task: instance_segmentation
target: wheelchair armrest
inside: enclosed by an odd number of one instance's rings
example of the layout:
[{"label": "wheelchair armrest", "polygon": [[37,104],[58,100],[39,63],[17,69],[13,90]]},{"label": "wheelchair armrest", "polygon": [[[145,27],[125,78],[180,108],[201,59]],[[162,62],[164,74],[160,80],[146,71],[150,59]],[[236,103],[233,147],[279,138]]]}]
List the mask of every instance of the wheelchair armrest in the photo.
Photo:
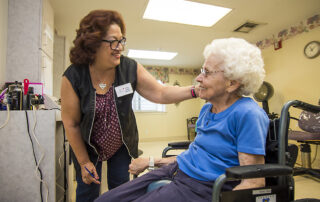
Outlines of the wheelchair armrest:
[{"label": "wheelchair armrest", "polygon": [[163,150],[162,154],[162,158],[164,158],[172,156],[177,156],[175,155],[167,155],[167,152],[171,150],[186,149],[188,149],[191,142],[192,141],[185,141],[181,142],[174,142],[168,143],[168,146]]},{"label": "wheelchair armrest", "polygon": [[182,142],[174,142],[168,143],[168,146],[171,146],[172,148],[181,149],[179,148],[184,149],[188,149],[189,145],[191,142],[192,141],[184,141]]},{"label": "wheelchair armrest", "polygon": [[226,170],[226,175],[227,179],[245,179],[252,178],[269,177],[278,176],[291,175],[293,172],[293,168],[285,165],[275,164],[261,164],[259,165],[255,165],[239,166],[228,168]]},{"label": "wheelchair armrest", "polygon": [[219,196],[223,185],[226,181],[236,179],[246,179],[253,178],[268,177],[279,176],[288,175],[292,175],[293,171],[294,170],[290,167],[285,165],[275,164],[261,164],[259,165],[255,165],[239,166],[228,168],[226,169],[226,173],[221,175],[215,180],[213,188],[212,197],[212,201],[214,202],[218,202],[219,200]]}]

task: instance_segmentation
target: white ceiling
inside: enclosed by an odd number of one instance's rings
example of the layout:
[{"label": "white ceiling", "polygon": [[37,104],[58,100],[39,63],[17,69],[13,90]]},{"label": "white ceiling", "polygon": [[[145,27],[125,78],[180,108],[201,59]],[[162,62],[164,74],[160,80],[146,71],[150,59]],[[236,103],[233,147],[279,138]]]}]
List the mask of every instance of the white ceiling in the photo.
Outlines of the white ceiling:
[{"label": "white ceiling", "polygon": [[[276,34],[283,29],[295,25],[301,21],[320,13],[320,0],[192,0],[198,2],[226,7],[234,9],[230,13],[213,26],[208,28],[196,26],[148,20],[143,20],[142,16],[149,0],[50,0],[55,16],[55,25],[59,35],[65,35],[71,43],[75,36],[75,30],[78,28],[80,20],[90,11],[96,9],[108,9],[115,10],[121,13],[126,24],[127,31],[126,35],[127,39],[127,43],[126,50],[131,49],[140,49],[178,52],[178,54],[172,61],[166,61],[139,59],[136,60],[146,66],[156,66],[177,67],[196,68],[201,67],[203,60],[202,52],[206,44],[210,43],[214,38],[235,37],[240,37],[245,39],[252,43],[262,40]],[[236,33],[232,31],[248,20],[265,24],[259,26],[248,34],[242,33]],[[128,54],[125,50],[124,55]]]}]

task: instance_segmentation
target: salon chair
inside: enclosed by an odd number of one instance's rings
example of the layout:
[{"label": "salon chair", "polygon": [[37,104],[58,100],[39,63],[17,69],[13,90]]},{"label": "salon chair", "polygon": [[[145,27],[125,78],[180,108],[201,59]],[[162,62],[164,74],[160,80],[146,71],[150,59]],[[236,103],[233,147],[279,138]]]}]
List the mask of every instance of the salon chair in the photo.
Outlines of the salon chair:
[{"label": "salon chair", "polygon": [[288,136],[290,140],[294,140],[300,143],[301,160],[302,166],[294,168],[294,175],[307,174],[320,179],[320,169],[316,169],[312,168],[311,153],[311,149],[310,145],[313,144],[317,145],[314,160],[315,160],[317,152],[318,146],[320,143],[320,113],[314,113],[307,111],[302,111],[300,115],[299,119],[291,117],[291,119],[298,121],[298,125],[301,131],[293,130],[289,130]]}]

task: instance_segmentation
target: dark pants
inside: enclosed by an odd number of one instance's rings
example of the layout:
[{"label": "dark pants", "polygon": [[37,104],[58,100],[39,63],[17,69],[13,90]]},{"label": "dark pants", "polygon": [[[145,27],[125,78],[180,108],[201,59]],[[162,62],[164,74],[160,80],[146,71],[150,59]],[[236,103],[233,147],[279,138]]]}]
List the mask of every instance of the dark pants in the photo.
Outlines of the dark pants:
[{"label": "dark pants", "polygon": [[[105,193],[97,199],[96,198],[95,202],[112,202],[121,200],[121,202],[161,202],[165,201],[184,202],[190,201],[191,202],[197,201],[198,202],[211,201],[212,194],[212,190],[213,182],[208,182],[200,181],[190,177],[181,171],[178,167],[178,163],[174,163],[169,165],[150,172],[137,178],[114,189]],[[169,179],[173,180],[171,183],[166,185],[147,193],[146,192],[148,185],[153,182],[162,179]],[[223,188],[225,190],[231,190],[235,185],[230,186],[229,184],[225,184]]]},{"label": "dark pants", "polygon": [[[125,146],[123,145],[111,158],[107,160],[107,173],[108,189],[110,190],[124,183],[129,181],[129,175],[128,171],[130,162],[131,164],[131,159]],[[90,202],[95,200],[99,195],[100,189],[100,185],[92,183],[88,185],[83,182],[81,177],[77,177],[76,202]],[[102,163],[103,162],[99,161],[96,166],[97,172],[101,181],[101,171]]]}]

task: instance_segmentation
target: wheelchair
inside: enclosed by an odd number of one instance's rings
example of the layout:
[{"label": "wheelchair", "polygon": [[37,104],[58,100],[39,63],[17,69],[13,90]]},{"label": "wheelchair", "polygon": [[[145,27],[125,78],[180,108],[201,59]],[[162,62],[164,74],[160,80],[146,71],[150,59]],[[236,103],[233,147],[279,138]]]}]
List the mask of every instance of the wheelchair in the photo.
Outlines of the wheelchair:
[{"label": "wheelchair", "polygon": [[[295,145],[288,145],[288,130],[290,121],[289,108],[293,107],[314,113],[320,112],[320,106],[312,105],[298,100],[294,100],[288,102],[283,106],[280,117],[270,120],[270,124],[266,144],[266,149],[265,164],[260,165],[237,166],[226,169],[226,172],[217,178],[213,186],[212,199],[213,202],[238,202],[246,202],[253,201],[270,202],[279,201],[281,202],[294,201],[294,188],[293,169],[298,153],[298,147]],[[256,178],[260,178],[262,177],[266,178],[266,186],[262,188],[249,189],[232,191],[221,192],[221,189],[225,182],[229,181]],[[166,154],[171,150],[182,149],[188,149],[190,141],[178,142],[169,143],[162,153],[162,157],[168,157],[173,155]],[[162,180],[151,183],[149,186],[148,191],[150,191],[171,182]],[[317,199],[302,199],[296,201],[320,201]]]}]

